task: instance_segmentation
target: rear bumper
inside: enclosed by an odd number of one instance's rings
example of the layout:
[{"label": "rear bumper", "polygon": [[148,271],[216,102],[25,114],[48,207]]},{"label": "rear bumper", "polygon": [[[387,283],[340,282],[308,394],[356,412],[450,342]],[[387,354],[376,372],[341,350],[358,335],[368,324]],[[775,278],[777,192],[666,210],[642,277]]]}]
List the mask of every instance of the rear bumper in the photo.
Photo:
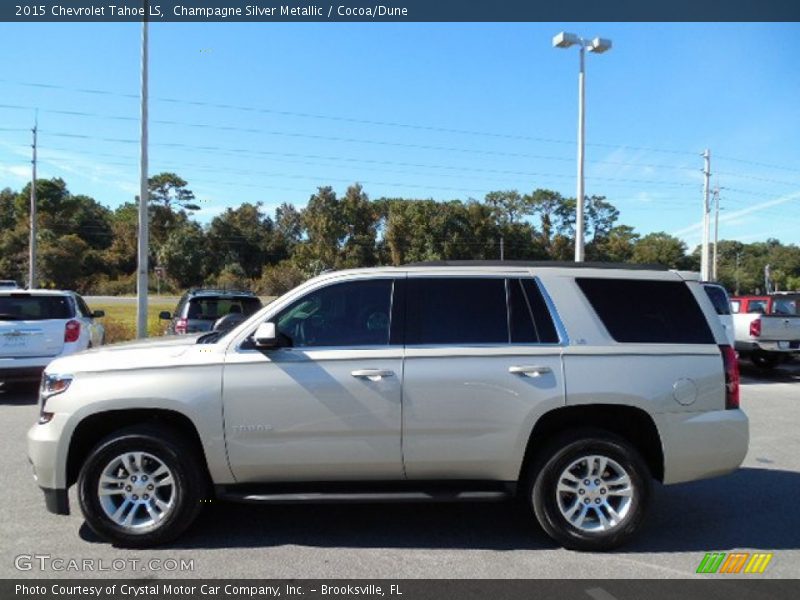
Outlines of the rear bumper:
[{"label": "rear bumper", "polygon": [[52,358],[45,359],[38,359],[44,364],[38,365],[23,364],[32,360],[27,358],[25,361],[14,359],[0,359],[0,382],[6,383],[29,382],[39,381],[46,366]]},{"label": "rear bumper", "polygon": [[800,353],[800,342],[794,341],[787,341],[783,342],[773,341],[761,341],[757,342],[736,342],[735,349],[740,353],[744,355],[759,351],[784,354],[788,355]]},{"label": "rear bumper", "polygon": [[664,483],[669,484],[707,478],[730,473],[739,467],[747,454],[749,439],[749,427],[748,420],[744,412],[737,409],[695,413],[671,413],[657,415],[656,421],[661,437],[664,456]]}]

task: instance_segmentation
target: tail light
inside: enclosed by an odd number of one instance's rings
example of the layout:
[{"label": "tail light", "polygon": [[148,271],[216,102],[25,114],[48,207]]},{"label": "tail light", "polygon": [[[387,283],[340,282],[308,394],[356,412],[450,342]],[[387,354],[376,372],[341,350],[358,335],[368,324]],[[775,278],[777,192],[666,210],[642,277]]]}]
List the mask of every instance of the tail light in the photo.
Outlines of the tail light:
[{"label": "tail light", "polygon": [[81,326],[79,321],[75,320],[70,320],[65,324],[64,343],[77,342],[80,336],[80,330]]},{"label": "tail light", "polygon": [[736,353],[732,347],[728,345],[720,345],[720,349],[722,356],[725,375],[725,386],[726,390],[725,397],[725,409],[738,409],[740,405],[740,397],[739,390],[740,378],[739,367]]},{"label": "tail light", "polygon": [[188,318],[177,318],[174,328],[176,334],[186,334],[188,330]]},{"label": "tail light", "polygon": [[758,337],[761,335],[762,327],[762,323],[760,318],[757,318],[750,322],[749,331],[749,335],[752,337]]}]

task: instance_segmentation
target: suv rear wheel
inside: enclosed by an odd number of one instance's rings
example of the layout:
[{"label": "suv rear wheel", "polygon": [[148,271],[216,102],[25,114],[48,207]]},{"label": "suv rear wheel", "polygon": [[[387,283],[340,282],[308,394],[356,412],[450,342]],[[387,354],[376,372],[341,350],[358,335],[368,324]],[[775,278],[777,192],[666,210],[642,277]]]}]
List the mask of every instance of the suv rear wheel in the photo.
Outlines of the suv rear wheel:
[{"label": "suv rear wheel", "polygon": [[112,434],[99,443],[90,454],[81,470],[78,481],[79,498],[82,511],[89,527],[102,538],[122,547],[147,547],[168,542],[180,535],[192,522],[200,510],[205,481],[194,446],[177,431],[162,426],[142,425],[122,429]]},{"label": "suv rear wheel", "polygon": [[650,473],[637,450],[623,439],[603,431],[586,430],[558,437],[534,462],[528,497],[535,515],[544,530],[567,549],[594,551],[612,549],[628,541],[639,528],[644,518],[650,495]]}]

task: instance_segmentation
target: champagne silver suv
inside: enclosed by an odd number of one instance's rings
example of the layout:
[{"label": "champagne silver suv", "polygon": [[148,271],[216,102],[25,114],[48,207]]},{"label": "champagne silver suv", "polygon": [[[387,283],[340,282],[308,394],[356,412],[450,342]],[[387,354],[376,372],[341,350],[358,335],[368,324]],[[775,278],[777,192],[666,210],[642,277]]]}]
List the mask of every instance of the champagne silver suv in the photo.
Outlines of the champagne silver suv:
[{"label": "champagne silver suv", "polygon": [[522,499],[545,532],[568,549],[605,550],[626,542],[643,523],[653,479],[669,484],[730,473],[741,464],[748,447],[748,420],[739,407],[737,360],[701,283],[685,273],[604,265],[502,263],[439,263],[335,272],[312,279],[261,310],[233,330],[108,347],[51,362],[42,379],[39,420],[29,431],[29,456],[49,511],[68,513],[68,488],[74,484],[86,522],[98,535],[121,546],[144,547],[173,540],[193,522],[207,497],[253,502]]}]

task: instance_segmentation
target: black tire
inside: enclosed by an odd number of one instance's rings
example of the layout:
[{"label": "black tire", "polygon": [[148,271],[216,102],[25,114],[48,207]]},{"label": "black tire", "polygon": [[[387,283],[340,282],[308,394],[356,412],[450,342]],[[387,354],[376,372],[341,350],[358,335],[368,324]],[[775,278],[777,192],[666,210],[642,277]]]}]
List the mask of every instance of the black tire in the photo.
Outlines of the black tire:
[{"label": "black tire", "polygon": [[777,355],[761,351],[752,352],[751,359],[752,364],[761,370],[770,370],[774,368],[779,364],[781,357]]},{"label": "black tire", "polygon": [[[110,434],[93,449],[81,468],[78,480],[78,492],[81,509],[87,524],[97,535],[117,546],[131,548],[146,548],[167,543],[175,539],[189,527],[200,511],[207,487],[207,476],[196,446],[177,430],[159,425],[146,424],[128,427]],[[102,472],[111,461],[127,452],[143,452],[155,457],[170,469],[174,484],[171,491],[174,495],[174,506],[163,519],[149,528],[139,531],[120,525],[110,518],[101,505],[98,489]]]},{"label": "black tire", "polygon": [[[623,439],[606,431],[586,429],[559,436],[540,453],[532,463],[528,479],[527,498],[540,525],[550,537],[566,548],[583,551],[605,551],[618,547],[631,539],[639,529],[644,519],[651,493],[651,473],[637,450]],[[603,506],[595,508],[591,503],[595,494],[611,494],[606,488],[596,486],[588,491],[562,494],[556,492],[560,476],[571,465],[583,457],[594,455],[606,457],[623,469],[629,477],[632,493],[623,516],[617,524],[604,531],[591,531],[580,528],[568,520],[559,507],[559,502],[583,508],[580,502],[591,500],[586,510],[592,509],[587,526],[595,522],[599,527],[598,510],[602,510],[604,518],[611,515]],[[601,496],[611,503],[625,502],[623,497]],[[613,476],[610,465],[605,472]],[[611,508],[621,509],[621,503]],[[610,485],[616,485],[610,478]]]}]

